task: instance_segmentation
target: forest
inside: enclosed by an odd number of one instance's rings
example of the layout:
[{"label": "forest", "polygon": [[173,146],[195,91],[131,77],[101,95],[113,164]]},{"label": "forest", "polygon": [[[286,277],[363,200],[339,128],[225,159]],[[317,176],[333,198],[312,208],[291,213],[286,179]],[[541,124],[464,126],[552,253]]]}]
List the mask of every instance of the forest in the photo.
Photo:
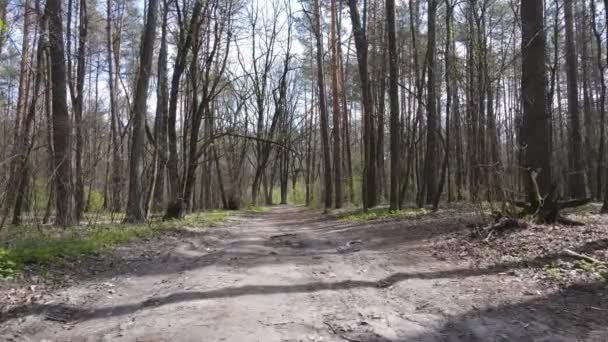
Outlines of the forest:
[{"label": "forest", "polygon": [[3,0],[0,10],[2,24],[0,88],[2,139],[1,150],[2,226],[26,220],[68,226],[81,222],[87,213],[122,213],[126,222],[141,222],[151,217],[179,218],[191,211],[286,203],[337,209],[349,203],[366,209],[388,204],[394,210],[409,205],[438,207],[441,203],[460,202],[510,204],[533,200],[529,179],[533,173],[539,190],[535,196],[598,201],[606,198],[605,136],[607,40],[605,4],[594,1],[466,1],[341,1],[316,2],[211,0],[134,2],[129,0],[48,2]]},{"label": "forest", "polygon": [[[251,335],[228,334],[230,341],[291,341],[296,335],[312,341],[467,341],[502,336],[507,340],[544,337],[560,341],[576,336],[592,342],[608,336],[607,308],[608,254],[608,171],[607,150],[608,0],[0,0],[0,294],[6,293],[0,320],[9,323],[0,336],[44,338],[53,334],[60,340],[91,336],[129,341],[141,338],[187,340],[201,334],[222,340],[227,336],[192,327],[170,310],[179,303],[209,301],[214,324],[238,331],[256,325]],[[321,322],[304,309],[327,303],[347,303],[343,294],[327,294],[337,289],[350,292],[360,316],[338,322],[337,311],[325,312]],[[25,313],[64,325],[24,335],[16,328]],[[135,316],[162,307],[166,318],[148,334],[135,328]],[[402,299],[388,306],[375,291],[429,293],[425,303]],[[256,322],[229,300],[245,297],[254,312],[274,318]],[[76,287],[88,284],[111,294],[91,300],[78,297]],[[47,299],[60,288],[71,293],[59,304]],[[567,331],[556,332],[562,321],[585,321]],[[472,286],[479,302],[462,302],[469,294],[459,286]],[[205,282],[210,288],[190,293],[181,287]],[[311,296],[296,302],[297,314],[287,304],[294,294]],[[245,281],[235,276],[251,269],[258,270]],[[410,314],[397,313],[396,306],[412,306]],[[303,289],[297,288],[305,279],[318,281]],[[145,292],[149,300],[129,305]],[[541,313],[533,318],[526,313],[531,306]],[[446,288],[454,276],[459,289]],[[272,299],[281,304],[272,317]],[[238,318],[217,318],[227,312]],[[500,300],[490,294],[505,291]],[[124,293],[123,304],[114,293]]]}]

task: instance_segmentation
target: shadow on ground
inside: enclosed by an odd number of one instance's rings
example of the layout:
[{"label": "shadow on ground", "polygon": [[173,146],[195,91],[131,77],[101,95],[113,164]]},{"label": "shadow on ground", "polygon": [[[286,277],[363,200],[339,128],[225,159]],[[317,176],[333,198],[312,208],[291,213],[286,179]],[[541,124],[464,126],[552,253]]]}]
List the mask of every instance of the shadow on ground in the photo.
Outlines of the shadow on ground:
[{"label": "shadow on ground", "polygon": [[[298,293],[309,293],[321,291],[336,291],[360,288],[386,288],[403,281],[410,279],[433,279],[454,278],[459,279],[500,273],[507,270],[531,266],[540,267],[562,256],[561,254],[554,254],[526,261],[508,262],[480,268],[460,268],[442,271],[428,272],[395,273],[385,278],[374,281],[350,280],[335,282],[321,282],[293,285],[254,285],[235,287],[228,287],[216,290],[179,292],[166,296],[153,297],[139,303],[129,304],[86,310],[72,307],[62,304],[36,304],[17,307],[7,312],[4,316],[0,318],[0,322],[22,315],[37,314],[53,311],[69,312],[72,318],[79,321],[88,320],[105,317],[126,315],[143,309],[196,300],[202,300],[218,298],[232,298],[250,295],[264,295]],[[578,300],[571,303],[578,305],[585,303],[594,303],[594,305],[608,305],[608,302],[602,301],[607,298],[607,287],[603,285],[570,287],[562,293],[568,294],[564,298],[570,297],[574,294],[582,295],[583,301]],[[580,252],[588,251],[595,248],[603,248],[608,244],[608,240],[589,242],[576,250]],[[604,319],[608,319],[604,311]],[[213,259],[207,261],[213,264]],[[548,302],[555,304],[554,300]],[[595,296],[593,300],[588,299]]]},{"label": "shadow on ground", "polygon": [[[440,329],[423,333],[398,340],[399,342],[420,341],[481,342],[490,341],[547,342],[576,341],[603,342],[608,341],[608,287],[601,283],[581,285],[575,285],[549,295],[530,299],[512,304],[478,310],[473,308],[465,314],[453,317],[449,317],[447,321]],[[361,342],[372,342],[372,340],[361,339]]]}]

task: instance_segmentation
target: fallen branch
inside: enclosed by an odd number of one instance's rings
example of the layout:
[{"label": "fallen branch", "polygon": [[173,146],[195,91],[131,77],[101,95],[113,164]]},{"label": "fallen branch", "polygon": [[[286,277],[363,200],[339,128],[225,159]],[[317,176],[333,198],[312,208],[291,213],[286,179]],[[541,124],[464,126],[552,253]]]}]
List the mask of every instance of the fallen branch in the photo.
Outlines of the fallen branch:
[{"label": "fallen branch", "polygon": [[608,265],[608,263],[583,254],[581,254],[569,249],[565,249],[564,248],[563,253],[571,257],[572,257],[584,260],[595,264]]}]

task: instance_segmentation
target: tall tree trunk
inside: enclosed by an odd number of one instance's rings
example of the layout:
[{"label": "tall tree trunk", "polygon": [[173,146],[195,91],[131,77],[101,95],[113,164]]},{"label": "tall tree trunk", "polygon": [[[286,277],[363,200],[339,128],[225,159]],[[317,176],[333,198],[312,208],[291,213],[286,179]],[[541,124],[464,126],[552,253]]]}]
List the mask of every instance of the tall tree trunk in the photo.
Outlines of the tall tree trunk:
[{"label": "tall tree trunk", "polygon": [[55,180],[56,192],[56,212],[55,224],[59,226],[69,226],[75,222],[73,199],[71,153],[71,125],[68,110],[66,88],[66,72],[62,20],[63,16],[61,0],[47,0],[46,12],[49,22],[49,50],[51,66],[52,99],[52,106],[54,165],[56,172]]},{"label": "tall tree trunk", "polygon": [[[349,112],[347,105],[346,90],[347,71],[344,66],[345,63],[342,57],[342,45],[338,39],[337,49],[338,59],[340,66],[340,85],[339,89],[342,102],[342,122],[343,136],[342,143],[344,147],[344,151],[342,156],[347,174],[348,185],[349,189],[349,199],[351,203],[354,203],[355,199],[352,167],[351,146],[351,142]],[[341,32],[342,6],[340,6],[339,17],[337,28],[337,36],[341,38]],[[348,55],[346,62],[348,65]],[[349,40],[349,47],[350,45],[350,38]]]},{"label": "tall tree trunk", "polygon": [[569,195],[574,198],[582,198],[586,197],[585,165],[583,157],[578,95],[578,84],[577,75],[578,71],[574,35],[573,12],[573,2],[576,0],[566,0],[564,9],[565,13],[566,41],[567,90],[568,96],[569,129],[568,178],[568,185]]},{"label": "tall tree trunk", "polygon": [[342,208],[342,158],[341,153],[342,149],[341,136],[342,132],[341,125],[340,94],[338,78],[339,67],[338,58],[338,46],[340,43],[336,33],[337,17],[336,0],[331,0],[331,39],[330,43],[332,80],[332,106],[333,128],[333,162],[335,198],[335,208]]},{"label": "tall tree trunk", "polygon": [[[25,151],[26,146],[22,144],[22,139],[28,139],[24,135],[22,126],[25,126],[28,96],[29,90],[28,84],[29,74],[29,60],[31,15],[30,1],[26,0],[24,4],[24,9],[21,52],[19,71],[19,81],[17,97],[17,104],[15,110],[14,129],[9,168],[9,178],[7,184],[6,195],[2,204],[3,208],[0,219],[0,228],[1,230],[12,209],[20,202],[19,197],[24,195],[19,191],[21,180],[25,181],[25,164],[26,160]],[[0,29],[3,33],[6,25],[3,21],[3,25]],[[13,189],[17,183],[17,190]],[[5,38],[1,35],[0,39]],[[0,5],[5,6],[5,3]]]},{"label": "tall tree trunk", "polygon": [[457,95],[452,88],[455,84],[452,83],[452,67],[451,63],[453,58],[452,45],[452,34],[453,12],[454,8],[450,1],[451,0],[446,0],[446,31],[445,52],[444,61],[445,69],[446,99],[445,140],[444,159],[442,165],[440,178],[437,192],[434,196],[433,201],[433,208],[437,210],[446,178],[448,178],[448,201],[452,200],[449,185],[449,162],[451,142],[450,130],[451,130],[450,118],[452,102],[457,96]]},{"label": "tall tree trunk", "polygon": [[169,106],[167,120],[168,142],[169,147],[168,152],[167,167],[169,186],[170,200],[167,207],[166,217],[173,217],[176,210],[180,217],[182,208],[186,199],[182,198],[182,192],[179,185],[180,181],[178,159],[179,159],[177,145],[177,108],[179,96],[179,90],[181,77],[186,67],[188,51],[192,45],[193,37],[192,33],[198,31],[198,27],[201,23],[200,16],[203,9],[203,5],[201,0],[196,0],[192,12],[188,27],[181,27],[179,32],[177,52],[174,65],[169,96]]},{"label": "tall tree trunk", "polygon": [[348,0],[358,62],[358,67],[360,79],[363,108],[363,173],[362,188],[363,206],[365,210],[375,206],[377,201],[376,190],[376,172],[375,151],[374,132],[373,109],[368,68],[368,44],[365,31],[362,26],[356,0]]},{"label": "tall tree trunk", "polygon": [[399,195],[400,185],[399,179],[401,175],[400,165],[401,153],[400,145],[401,141],[400,132],[401,128],[399,116],[398,80],[399,80],[397,61],[398,57],[396,41],[395,24],[395,4],[394,0],[386,0],[387,29],[388,37],[389,65],[389,90],[390,112],[390,199],[390,209],[395,210],[399,209],[400,205]]},{"label": "tall tree trunk", "polygon": [[[33,88],[29,106],[21,124],[21,131],[18,135],[18,140],[14,142],[14,160],[16,164],[14,169],[10,170],[11,174],[7,186],[7,196],[4,203],[7,209],[7,214],[13,206],[13,211],[12,224],[17,225],[21,223],[22,208],[26,199],[30,166],[28,164],[29,157],[31,150],[32,142],[30,137],[35,116],[38,97],[40,90],[41,84],[45,76],[45,72],[44,53],[46,49],[46,16],[40,15],[38,22],[38,41],[36,46],[35,67],[35,74]],[[36,13],[40,13],[40,1],[36,0]],[[3,216],[0,223],[0,229],[1,229],[7,216]],[[17,192],[13,187],[17,184]]]},{"label": "tall tree trunk", "polygon": [[577,18],[577,29],[581,44],[580,49],[580,53],[582,81],[583,103],[583,122],[584,126],[583,143],[583,158],[585,178],[590,189],[594,189],[597,181],[594,176],[594,168],[596,149],[596,138],[593,116],[595,113],[592,109],[591,88],[589,76],[589,23],[588,10],[586,6],[586,0],[582,0],[581,9],[578,13]]},{"label": "tall tree trunk", "polygon": [[323,165],[324,195],[324,207],[326,210],[332,207],[332,182],[331,163],[330,156],[328,118],[325,91],[325,82],[323,70],[323,40],[321,32],[321,12],[319,0],[315,0],[314,4],[315,8],[315,13],[314,30],[316,41],[317,82],[318,83],[319,101],[320,126],[322,147]]},{"label": "tall tree trunk", "polygon": [[606,68],[604,64],[602,50],[603,45],[601,33],[597,26],[596,11],[596,6],[595,1],[590,1],[591,16],[593,33],[596,41],[597,57],[596,61],[599,75],[601,88],[599,96],[600,125],[599,144],[596,166],[596,181],[597,183],[594,194],[597,199],[602,198],[604,161],[605,145],[606,104],[606,91],[607,87],[604,73]]},{"label": "tall tree trunk", "polygon": [[[607,185],[605,186],[604,187],[604,196],[603,200],[602,213],[608,213],[608,185]],[[604,0],[605,25],[608,25],[608,9],[608,0]],[[605,172],[605,177],[604,178],[607,183],[608,181],[608,168],[605,168],[605,170],[601,170],[598,172]],[[608,48],[607,46],[606,60],[607,66],[608,64]],[[604,30],[606,31],[606,39],[608,42],[608,30]],[[604,122],[601,123],[604,124]],[[605,121],[605,116],[604,119]],[[599,164],[598,167],[599,169]]]},{"label": "tall tree trunk", "polygon": [[81,0],[79,8],[79,34],[76,81],[76,89],[70,84],[74,114],[76,138],[75,163],[75,189],[74,193],[75,199],[75,213],[77,222],[81,219],[84,209],[85,204],[84,191],[84,177],[82,163],[82,156],[84,147],[83,134],[83,122],[82,118],[84,98],[84,89],[86,50],[86,46],[88,27],[87,0]]},{"label": "tall tree trunk", "polygon": [[156,183],[154,189],[153,209],[157,211],[164,207],[164,193],[166,173],[166,169],[167,125],[168,101],[167,55],[167,28],[169,8],[169,3],[165,0],[163,3],[163,13],[161,29],[161,38],[157,69],[158,75],[157,98],[157,106],[154,126],[156,145],[156,154],[155,159],[157,170]]},{"label": "tall tree trunk", "polygon": [[428,14],[428,33],[427,54],[426,58],[428,70],[427,73],[428,77],[427,86],[427,122],[426,153],[424,167],[424,179],[423,183],[422,194],[419,199],[419,206],[426,204],[433,204],[434,199],[437,194],[437,173],[438,165],[436,157],[438,153],[437,144],[437,139],[439,127],[438,122],[436,92],[435,85],[436,81],[435,76],[436,64],[435,66],[436,22],[437,0],[430,0]]},{"label": "tall tree trunk", "polygon": [[[305,110],[305,117],[304,122],[306,126],[305,130],[306,134],[305,139],[306,144],[305,177],[305,205],[310,206],[311,202],[311,198],[312,162],[311,162],[313,152],[312,149],[313,123],[314,111],[314,85],[313,87],[314,80],[312,80],[311,85],[311,92],[310,111],[307,106],[308,99],[306,95],[306,86],[304,90],[305,104],[304,102]],[[311,59],[311,68],[312,66],[312,57]]]},{"label": "tall tree trunk", "polygon": [[145,141],[144,133],[146,122],[148,87],[149,89],[149,81],[152,70],[152,61],[156,29],[156,24],[158,9],[158,0],[149,0],[146,22],[142,39],[142,44],[140,48],[140,62],[135,93],[133,101],[132,116],[132,132],[130,153],[129,174],[129,188],[126,215],[124,221],[130,223],[144,222],[145,217],[145,191],[143,182],[144,176],[144,147]]},{"label": "tall tree trunk", "polygon": [[[550,119],[546,113],[546,55],[543,4],[543,0],[521,0],[522,38],[522,79],[521,90],[523,98],[523,121],[521,129],[521,144],[526,148],[521,150],[524,155],[522,159],[524,169],[531,169],[538,172],[538,189],[541,196],[546,196],[549,192],[552,180],[551,171],[551,160]],[[526,171],[526,190],[529,202],[536,207],[540,204]]]},{"label": "tall tree trunk", "polygon": [[[108,72],[108,84],[110,103],[110,124],[111,146],[112,155],[111,158],[111,173],[110,180],[111,186],[110,207],[112,212],[118,212],[121,208],[121,173],[120,141],[118,112],[116,100],[116,92],[113,65],[114,55],[112,49],[113,45],[112,22],[112,0],[107,0],[106,37]],[[116,69],[119,69],[120,65],[116,65]]]}]

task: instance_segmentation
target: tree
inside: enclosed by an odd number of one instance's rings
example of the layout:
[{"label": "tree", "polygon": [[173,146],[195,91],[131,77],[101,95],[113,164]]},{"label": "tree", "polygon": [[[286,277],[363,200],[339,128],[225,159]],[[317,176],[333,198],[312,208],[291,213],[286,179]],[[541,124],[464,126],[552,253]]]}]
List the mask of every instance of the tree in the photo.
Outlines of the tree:
[{"label": "tree", "polygon": [[154,136],[156,144],[155,153],[155,177],[154,190],[152,196],[153,208],[156,210],[163,208],[165,180],[166,174],[167,150],[167,126],[168,104],[168,88],[167,65],[167,56],[168,52],[167,41],[167,31],[169,7],[168,0],[163,0],[163,11],[161,29],[161,37],[157,69],[158,76],[157,97],[157,105],[154,126]]},{"label": "tree", "polygon": [[363,154],[364,158],[363,165],[363,179],[362,190],[363,206],[365,210],[375,206],[377,201],[376,190],[376,164],[374,130],[373,109],[368,68],[368,45],[365,31],[362,25],[356,0],[348,0],[357,56],[359,73],[361,88],[361,94],[363,106]]},{"label": "tree", "polygon": [[[549,194],[552,181],[551,170],[551,161],[550,118],[547,114],[546,107],[546,87],[547,81],[545,60],[546,56],[543,0],[521,0],[522,37],[522,78],[521,89],[523,100],[523,121],[520,134],[521,138],[523,158],[523,174],[528,201],[531,206],[531,213],[539,212],[544,200]],[[541,221],[547,217],[540,217]]]},{"label": "tree", "polygon": [[[601,212],[605,214],[608,213],[608,186],[604,186],[604,192],[603,205],[601,211]],[[605,10],[605,24],[608,25],[608,10]],[[605,175],[604,179],[608,182],[608,168],[606,168]],[[608,8],[608,0],[604,0],[604,9]],[[607,50],[606,59],[608,65],[608,48],[607,46]],[[606,37],[608,37],[608,30],[606,30]]]},{"label": "tree", "polygon": [[333,161],[335,201],[335,208],[342,208],[342,202],[342,148],[341,137],[342,133],[341,126],[340,92],[338,78],[339,69],[338,56],[338,46],[340,43],[337,37],[337,17],[336,0],[331,0],[331,38],[330,42],[331,58],[332,95],[333,140]]},{"label": "tree", "polygon": [[76,137],[75,146],[75,189],[74,193],[75,199],[75,213],[77,221],[81,218],[85,207],[83,169],[83,152],[84,146],[83,135],[84,125],[82,117],[83,113],[84,99],[85,64],[87,49],[88,21],[87,4],[87,0],[81,0],[79,8],[79,34],[77,56],[77,71],[75,85],[71,76],[71,71],[68,71],[69,81],[69,86],[74,114],[75,133]]},{"label": "tree", "polygon": [[419,198],[418,205],[421,206],[425,204],[432,204],[437,194],[437,173],[438,165],[436,157],[438,152],[437,145],[437,138],[439,129],[436,103],[435,68],[436,70],[435,57],[436,33],[436,15],[438,0],[429,0],[428,19],[428,36],[426,61],[428,69],[427,73],[428,77],[427,86],[427,100],[426,104],[427,110],[426,154],[424,161],[424,169],[423,173],[424,177],[423,184]]},{"label": "tree", "polygon": [[[22,133],[22,126],[25,126],[28,95],[29,90],[28,81],[30,75],[29,68],[30,35],[31,17],[30,0],[24,2],[24,8],[23,31],[21,55],[19,66],[19,81],[17,99],[17,104],[15,110],[15,125],[13,135],[12,151],[13,157],[10,164],[9,171],[9,181],[7,184],[6,198],[3,204],[4,209],[0,223],[0,228],[3,226],[15,204],[19,202],[19,197],[23,196],[21,186],[15,192],[12,188],[15,183],[21,185],[26,178],[21,176],[25,171],[25,147],[22,143],[23,136]],[[5,7],[5,4],[0,4],[1,7]],[[0,9],[1,12],[6,9]]]},{"label": "tree", "polygon": [[576,198],[582,198],[586,197],[585,165],[583,157],[579,107],[578,95],[577,64],[576,49],[574,40],[573,5],[574,0],[566,0],[564,8],[566,33],[566,58],[567,80],[568,105],[569,123],[569,137],[568,164],[569,168],[568,175],[568,191],[571,197]]},{"label": "tree", "polygon": [[604,72],[605,72],[606,67],[603,60],[602,37],[600,29],[598,28],[596,16],[596,6],[595,1],[590,1],[591,19],[592,30],[595,38],[597,51],[596,54],[596,63],[600,80],[601,87],[599,97],[600,124],[599,145],[596,166],[596,180],[597,184],[594,195],[598,199],[602,197],[604,164],[605,142],[606,107],[606,96],[607,86]]},{"label": "tree", "polygon": [[158,0],[149,0],[147,8],[148,9],[144,31],[142,37],[142,43],[140,49],[140,61],[135,92],[132,111],[131,110],[132,129],[129,170],[129,187],[126,214],[124,221],[128,223],[133,223],[142,222],[145,218],[145,194],[143,181],[144,177],[144,147],[145,141],[144,132],[146,123],[147,103],[149,81],[152,70],[152,62],[154,43],[156,31],[156,24],[158,9]]},{"label": "tree", "polygon": [[183,215],[185,199],[182,196],[182,192],[180,186],[179,163],[177,133],[177,113],[180,82],[182,76],[186,68],[187,56],[192,44],[193,36],[193,32],[197,32],[200,24],[201,24],[200,17],[203,10],[203,4],[201,0],[196,0],[192,10],[189,25],[183,23],[184,18],[179,17],[180,21],[180,26],[177,43],[177,53],[174,64],[169,97],[169,106],[167,118],[168,144],[168,151],[167,166],[169,185],[170,200],[167,205],[165,216],[166,219],[179,218]]},{"label": "tree", "polygon": [[315,35],[316,43],[317,80],[318,86],[319,110],[321,137],[323,164],[324,196],[324,206],[327,211],[332,205],[332,180],[331,165],[328,128],[328,118],[325,91],[325,82],[323,70],[323,39],[321,33],[321,12],[319,0],[314,0],[315,17],[313,30]]},{"label": "tree", "polygon": [[399,179],[401,175],[400,163],[401,155],[400,143],[401,143],[400,131],[401,131],[399,114],[398,83],[399,79],[397,61],[398,57],[395,28],[395,5],[394,0],[386,0],[386,10],[389,57],[389,77],[390,125],[390,164],[390,209],[395,210],[399,209],[400,203],[399,195],[400,185]]},{"label": "tree", "polygon": [[63,16],[61,0],[47,0],[45,12],[49,21],[48,27],[49,31],[49,51],[51,67],[52,107],[54,165],[56,172],[55,180],[56,194],[56,212],[55,224],[59,226],[68,226],[75,223],[74,206],[73,202],[71,140],[71,126],[67,104],[66,83],[65,49],[64,45],[62,20]]},{"label": "tree", "polygon": [[[107,0],[106,9],[106,43],[107,53],[108,75],[108,87],[110,107],[110,132],[111,140],[108,149],[111,150],[111,158],[108,159],[107,167],[111,168],[110,175],[111,193],[109,206],[112,212],[117,212],[121,210],[121,168],[120,145],[119,122],[116,95],[116,84],[114,67],[113,62],[115,54],[113,54],[113,47],[114,41],[112,27],[112,0]],[[105,206],[107,209],[108,205],[106,200]],[[121,68],[117,64],[116,69]],[[107,191],[105,198],[107,201]]]}]

